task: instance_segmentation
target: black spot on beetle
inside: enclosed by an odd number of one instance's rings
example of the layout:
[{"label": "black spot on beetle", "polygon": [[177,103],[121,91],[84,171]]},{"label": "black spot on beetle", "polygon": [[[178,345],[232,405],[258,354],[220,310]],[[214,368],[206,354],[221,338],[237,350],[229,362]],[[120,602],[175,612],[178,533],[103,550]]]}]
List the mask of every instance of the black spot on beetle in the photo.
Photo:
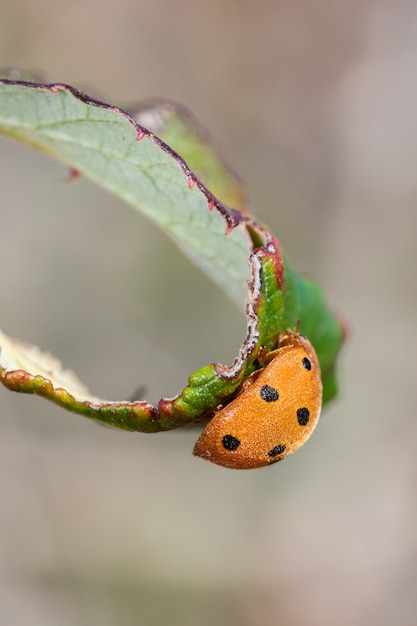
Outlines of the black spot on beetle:
[{"label": "black spot on beetle", "polygon": [[240,440],[235,437],[231,435],[226,435],[222,438],[222,442],[223,446],[226,450],[233,451],[237,450],[241,443]]},{"label": "black spot on beetle", "polygon": [[268,385],[263,385],[260,390],[260,394],[261,398],[267,402],[275,402],[277,401],[279,397],[279,393],[278,392],[275,388]]},{"label": "black spot on beetle", "polygon": [[297,418],[299,425],[304,426],[308,423],[310,415],[310,412],[308,408],[302,407],[304,408],[299,408],[297,411]]},{"label": "black spot on beetle", "polygon": [[280,444],[276,446],[268,452],[268,456],[273,457],[277,456],[281,454],[285,451],[286,446],[284,444]]},{"label": "black spot on beetle", "polygon": [[311,364],[310,360],[306,357],[305,356],[302,360],[302,363],[305,369],[307,369],[309,372],[311,369]]}]

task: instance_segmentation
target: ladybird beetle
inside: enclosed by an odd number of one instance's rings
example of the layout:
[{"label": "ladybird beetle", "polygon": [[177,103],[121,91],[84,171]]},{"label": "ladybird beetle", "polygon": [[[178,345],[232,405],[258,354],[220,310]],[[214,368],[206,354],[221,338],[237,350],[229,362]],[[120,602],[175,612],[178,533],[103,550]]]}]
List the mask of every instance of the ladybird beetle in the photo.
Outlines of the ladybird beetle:
[{"label": "ladybird beetle", "polygon": [[247,469],[265,466],[276,462],[295,451],[306,442],[312,433],[320,416],[322,400],[322,386],[319,362],[311,342],[297,331],[286,331],[280,335],[277,349],[267,355],[265,368],[257,371],[243,383],[241,390],[233,400],[218,412],[206,426],[195,445],[193,453],[197,456],[228,468]]}]

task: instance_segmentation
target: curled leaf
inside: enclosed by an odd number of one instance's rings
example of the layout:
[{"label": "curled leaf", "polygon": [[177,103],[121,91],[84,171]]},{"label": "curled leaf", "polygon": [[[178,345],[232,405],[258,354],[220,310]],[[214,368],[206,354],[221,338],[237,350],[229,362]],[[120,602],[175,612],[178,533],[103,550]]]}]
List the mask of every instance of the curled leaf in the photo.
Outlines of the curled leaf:
[{"label": "curled leaf", "polygon": [[281,332],[298,326],[315,347],[320,362],[325,400],[329,400],[337,391],[335,364],[343,339],[343,329],[337,317],[327,308],[322,291],[317,284],[294,273],[283,260],[278,240],[245,210],[244,193],[238,180],[225,166],[204,135],[175,106],[159,103],[138,109],[131,115],[118,107],[97,101],[67,85],[1,80],[0,85],[0,132],[36,147],[61,160],[73,171],[88,177],[126,201],[162,227],[195,262],[240,305],[247,290],[247,333],[239,353],[232,365],[213,364],[205,366],[191,375],[185,388],[173,399],[162,399],[156,407],[147,402],[112,402],[95,397],[70,373],[62,369],[58,361],[34,348],[0,334],[0,380],[8,389],[42,396],[69,410],[120,428],[148,432],[171,429],[198,420],[210,418],[219,406],[229,402],[247,377],[263,366],[267,354],[275,349]]}]

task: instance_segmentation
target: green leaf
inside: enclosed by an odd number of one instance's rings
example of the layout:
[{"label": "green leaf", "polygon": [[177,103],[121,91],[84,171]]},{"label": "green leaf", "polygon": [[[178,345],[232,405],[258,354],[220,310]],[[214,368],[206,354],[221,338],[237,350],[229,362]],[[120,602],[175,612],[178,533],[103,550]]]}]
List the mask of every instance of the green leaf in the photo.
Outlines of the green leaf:
[{"label": "green leaf", "polygon": [[[92,99],[73,88],[63,85],[46,85],[5,80],[0,82],[0,133],[19,139],[48,153],[122,198],[162,227],[201,268],[241,305],[249,283],[246,309],[248,321],[247,333],[238,355],[230,367],[217,363],[203,367],[189,377],[188,385],[174,398],[161,400],[156,408],[147,402],[108,401],[93,396],[51,356],[0,333],[0,380],[8,389],[43,396],[74,412],[124,429],[152,432],[174,428],[196,420],[209,418],[219,406],[231,400],[244,380],[265,362],[265,355],[275,349],[280,332],[299,326],[315,347],[321,366],[325,402],[337,392],[336,361],[344,336],[342,324],[327,307],[322,290],[317,284],[296,274],[283,261],[278,240],[244,210],[244,193],[240,184],[190,118],[173,105],[158,103],[134,111],[135,119],[151,127],[147,129],[122,109]],[[213,192],[236,208],[230,209],[214,196]],[[158,132],[173,145],[171,148],[153,133]]]},{"label": "green leaf", "polygon": [[203,184],[222,202],[228,206],[241,210],[245,209],[246,199],[246,193],[240,180],[220,156],[217,147],[214,147],[212,138],[185,107],[173,102],[163,101],[158,99],[127,110],[136,121],[159,137],[181,156]]},{"label": "green leaf", "polygon": [[323,403],[327,402],[337,395],[338,389],[335,366],[337,357],[345,337],[345,330],[341,321],[327,306],[322,288],[317,282],[300,276],[291,270],[286,263],[284,271],[286,287],[283,316],[283,327],[288,328],[294,328],[296,324],[300,322],[299,330],[309,338],[315,349],[320,363],[323,386]]},{"label": "green leaf", "polygon": [[42,150],[119,196],[166,230],[189,256],[240,305],[244,300],[249,273],[247,260],[251,250],[240,213],[227,208],[210,193],[175,152],[148,130],[138,125],[128,114],[117,107],[98,102],[68,86],[0,81],[0,133],[21,140]]},{"label": "green leaf", "polygon": [[[212,364],[202,368],[190,376],[188,386],[174,399],[161,399],[157,408],[147,402],[109,401],[92,396],[72,372],[63,369],[59,361],[47,353],[43,353],[36,347],[9,338],[0,331],[0,380],[9,390],[39,395],[54,402],[67,409],[98,421],[127,430],[150,432],[173,429],[196,420],[209,417],[221,403],[230,399],[246,377],[252,373],[260,348],[268,344],[273,346],[279,333],[277,323],[279,319],[275,313],[277,298],[277,288],[273,289],[272,283],[282,279],[282,266],[277,261],[277,250],[271,246],[270,251],[259,247],[251,256],[252,280],[249,287],[247,310],[248,314],[248,328],[246,337],[239,354],[230,367],[219,364]],[[276,277],[275,270],[280,271]]]}]

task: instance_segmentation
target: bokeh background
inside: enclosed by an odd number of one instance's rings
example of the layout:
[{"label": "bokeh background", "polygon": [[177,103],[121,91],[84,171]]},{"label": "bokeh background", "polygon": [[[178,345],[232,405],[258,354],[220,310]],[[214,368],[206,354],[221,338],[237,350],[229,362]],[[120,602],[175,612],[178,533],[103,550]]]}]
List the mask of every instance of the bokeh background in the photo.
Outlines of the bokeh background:
[{"label": "bokeh background", "polygon": [[[331,304],[347,318],[351,333],[341,360],[341,395],[325,412],[314,436],[300,452],[271,469],[235,473],[195,459],[191,453],[196,434],[192,429],[157,435],[131,434],[104,428],[38,399],[0,391],[0,622],[8,626],[223,625],[256,626],[415,625],[417,610],[416,312],[417,138],[417,4],[411,0],[194,1],[92,0],[19,2],[3,0],[0,24],[0,65],[42,70],[48,80],[75,84],[113,103],[126,104],[159,95],[185,103],[210,131],[228,160],[245,181],[256,213],[276,231],[293,266],[319,278]],[[85,179],[68,184],[66,169],[25,146],[0,139],[1,327],[6,333],[39,345],[62,359],[98,396],[126,399],[139,384],[146,384],[150,400],[177,392],[194,369],[213,360],[231,362],[244,334],[245,318],[151,223]]]}]

